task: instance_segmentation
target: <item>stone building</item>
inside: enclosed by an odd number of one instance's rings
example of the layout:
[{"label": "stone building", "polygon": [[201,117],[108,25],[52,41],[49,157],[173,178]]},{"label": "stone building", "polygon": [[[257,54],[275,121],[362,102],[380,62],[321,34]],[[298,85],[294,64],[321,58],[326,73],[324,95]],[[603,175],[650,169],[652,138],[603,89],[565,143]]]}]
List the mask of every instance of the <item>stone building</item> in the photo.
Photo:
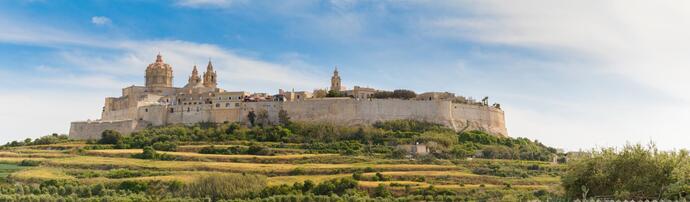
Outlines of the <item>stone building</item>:
[{"label": "stone building", "polygon": [[[263,93],[252,93],[244,91],[227,91],[218,87],[218,76],[210,60],[205,71],[201,77],[196,66],[192,67],[191,73],[187,80],[187,84],[182,87],[173,87],[172,66],[164,62],[163,57],[159,54],[154,62],[148,65],[145,71],[145,86],[130,86],[122,89],[122,95],[118,97],[106,97],[100,119],[92,121],[76,121],[71,123],[70,137],[77,139],[98,139],[103,130],[110,129],[126,134],[151,126],[157,126],[169,124],[190,124],[202,122],[233,122],[248,123],[247,116],[252,111],[266,111],[270,123],[278,123],[278,115],[281,110],[285,110],[293,121],[325,122],[348,125],[369,124],[379,121],[406,119],[425,121],[442,124],[457,130],[467,129],[474,130],[483,130],[496,135],[507,135],[504,118],[504,113],[500,108],[472,102],[463,103],[453,99],[445,99],[449,94],[420,97],[422,100],[380,99],[372,99],[371,95],[378,90],[371,88],[364,88],[357,86],[351,90],[344,89],[336,68],[331,79],[331,89],[342,91],[352,97],[326,98],[319,95],[315,97],[307,91],[295,91],[285,92],[281,90],[276,96]],[[321,95],[325,92],[314,91]]]}]

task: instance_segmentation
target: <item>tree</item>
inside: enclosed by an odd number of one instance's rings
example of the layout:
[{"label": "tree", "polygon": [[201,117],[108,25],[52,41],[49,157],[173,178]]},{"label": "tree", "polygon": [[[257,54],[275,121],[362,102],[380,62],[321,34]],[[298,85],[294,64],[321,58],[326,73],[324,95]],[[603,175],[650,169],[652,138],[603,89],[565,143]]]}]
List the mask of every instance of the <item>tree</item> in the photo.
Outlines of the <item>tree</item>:
[{"label": "tree", "polygon": [[375,189],[373,195],[376,197],[380,197],[384,198],[389,197],[392,195],[390,191],[388,189],[387,190],[385,185],[381,183]]},{"label": "tree", "polygon": [[326,93],[326,97],[346,97],[347,95],[339,91],[335,90],[329,90],[327,94]]},{"label": "tree", "polygon": [[411,99],[416,97],[417,96],[415,92],[410,90],[402,89],[397,89],[399,90],[394,90],[392,94],[394,98],[405,99]]},{"label": "tree", "polygon": [[98,142],[98,144],[115,144],[119,143],[122,138],[122,136],[119,132],[112,130],[104,130],[101,135],[101,139]]},{"label": "tree", "polygon": [[263,109],[257,112],[256,117],[255,121],[258,125],[262,127],[265,125],[271,124],[270,123],[268,112],[268,111]]},{"label": "tree", "polygon": [[143,148],[143,152],[140,154],[135,154],[134,157],[142,159],[157,159],[158,157],[158,155],[156,151],[150,146],[148,146]]},{"label": "tree", "polygon": [[287,126],[290,122],[290,118],[286,110],[282,109],[279,112],[278,117],[279,115],[279,123],[284,126]]},{"label": "tree", "polygon": [[256,113],[254,111],[250,111],[247,116],[248,119],[252,127],[253,126],[254,126],[256,119]]}]

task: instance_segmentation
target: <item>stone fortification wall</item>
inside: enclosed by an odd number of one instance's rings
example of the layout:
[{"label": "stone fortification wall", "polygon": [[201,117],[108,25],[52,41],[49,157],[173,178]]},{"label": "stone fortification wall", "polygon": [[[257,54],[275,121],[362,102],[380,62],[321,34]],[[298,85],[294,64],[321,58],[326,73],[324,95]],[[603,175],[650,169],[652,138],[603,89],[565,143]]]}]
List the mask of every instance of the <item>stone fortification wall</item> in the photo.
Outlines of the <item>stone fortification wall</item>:
[{"label": "stone fortification wall", "polygon": [[450,103],[452,107],[452,115],[451,119],[456,130],[462,130],[466,128],[468,130],[482,130],[498,135],[507,136],[508,134],[505,125],[504,113],[502,110],[491,107],[485,106],[462,104],[454,103]]},{"label": "stone fortification wall", "polygon": [[119,121],[96,121],[74,122],[71,123],[70,132],[69,134],[70,138],[82,140],[89,139],[99,139],[103,131],[108,129],[117,131],[124,134],[128,134],[135,131],[140,130],[146,127],[148,125],[145,122],[136,120],[121,120]]},{"label": "stone fortification wall", "polygon": [[[445,125],[458,131],[463,130],[482,130],[494,134],[507,136],[507,131],[505,127],[504,114],[502,110],[485,106],[454,103],[450,101],[436,100],[427,101],[388,99],[362,99],[364,100],[331,98],[329,99],[314,99],[291,102],[247,103],[243,109],[240,118],[245,117],[251,111],[267,110],[271,122],[278,123],[278,112],[282,109],[286,110],[293,121],[307,121],[326,122],[349,125],[364,124],[370,124],[380,121],[408,119],[426,121]],[[246,120],[237,120],[246,122]]]},{"label": "stone fortification wall", "polygon": [[422,101],[417,100],[381,99],[370,99],[330,98],[326,99],[313,99],[290,102],[245,102],[236,108],[214,108],[210,105],[201,105],[176,107],[172,108],[167,105],[150,105],[137,108],[136,116],[127,121],[74,122],[70,130],[70,135],[78,139],[97,138],[104,129],[113,129],[125,134],[131,133],[148,125],[158,126],[168,124],[190,124],[202,122],[248,122],[247,116],[250,111],[259,112],[266,110],[270,123],[278,123],[278,114],[281,109],[286,110],[292,121],[317,122],[325,122],[348,125],[371,124],[380,121],[408,119],[431,122],[445,125],[458,131],[465,130],[482,130],[498,135],[508,135],[505,127],[504,114],[500,109],[479,105],[460,104],[441,100]]}]

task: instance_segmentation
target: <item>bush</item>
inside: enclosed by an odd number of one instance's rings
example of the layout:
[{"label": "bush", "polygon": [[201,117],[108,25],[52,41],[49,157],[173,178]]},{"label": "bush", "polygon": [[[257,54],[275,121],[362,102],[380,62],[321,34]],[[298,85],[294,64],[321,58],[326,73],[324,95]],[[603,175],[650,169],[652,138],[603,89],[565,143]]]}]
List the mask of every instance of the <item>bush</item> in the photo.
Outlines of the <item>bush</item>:
[{"label": "bush", "polygon": [[104,130],[101,135],[101,139],[96,143],[100,144],[118,144],[122,138],[122,136],[119,132],[112,130]]},{"label": "bush", "polygon": [[41,161],[35,160],[23,159],[25,160],[23,160],[17,165],[22,166],[37,166],[41,164]]},{"label": "bush", "polygon": [[145,147],[144,146],[143,151],[139,156],[136,157],[143,159],[157,159],[158,154],[157,153],[153,147]]},{"label": "bush", "polygon": [[341,178],[339,179],[334,179],[322,182],[313,189],[313,193],[317,195],[332,195],[330,194],[342,195],[348,190],[356,188],[356,187],[358,183],[357,181],[351,178]]},{"label": "bush", "polygon": [[676,152],[661,152],[653,145],[646,147],[638,145],[627,145],[618,151],[610,148],[592,152],[591,156],[588,155],[568,162],[567,169],[561,180],[567,196],[572,199],[581,198],[586,195],[588,197],[613,196],[619,199],[651,200],[660,198],[677,200],[687,194],[689,185],[688,176],[690,172],[690,158],[687,151],[683,150]]},{"label": "bush", "polygon": [[152,146],[155,150],[164,151],[176,151],[177,145],[176,143],[172,142],[157,142],[152,145]]},{"label": "bush", "polygon": [[124,181],[119,184],[118,189],[121,190],[125,190],[133,192],[143,192],[147,190],[148,188],[148,183],[143,181],[131,181],[127,180],[129,181]]}]

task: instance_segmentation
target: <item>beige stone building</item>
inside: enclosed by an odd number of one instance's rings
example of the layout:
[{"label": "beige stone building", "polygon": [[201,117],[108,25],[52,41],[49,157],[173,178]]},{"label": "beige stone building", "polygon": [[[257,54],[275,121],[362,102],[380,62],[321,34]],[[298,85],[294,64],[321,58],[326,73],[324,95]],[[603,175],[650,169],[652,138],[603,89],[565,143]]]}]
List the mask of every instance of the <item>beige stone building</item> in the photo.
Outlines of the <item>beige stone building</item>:
[{"label": "beige stone building", "polygon": [[[121,97],[106,97],[100,119],[92,121],[77,121],[71,123],[70,137],[77,139],[98,139],[103,130],[110,129],[126,134],[151,126],[157,126],[169,124],[190,124],[202,122],[238,122],[248,124],[247,115],[253,111],[266,111],[270,123],[277,123],[279,111],[285,110],[293,121],[328,122],[347,125],[370,124],[379,121],[403,119],[409,119],[439,123],[457,130],[469,129],[482,130],[498,135],[507,135],[504,118],[504,113],[497,105],[489,106],[486,102],[480,103],[467,101],[462,97],[456,97],[451,93],[426,93],[419,95],[417,99],[406,100],[396,99],[373,99],[372,95],[378,90],[356,86],[351,90],[346,90],[342,85],[340,76],[336,68],[331,79],[331,89],[337,89],[351,97],[335,98],[322,97],[323,91],[314,91],[317,96],[305,91],[294,91],[286,92],[281,90],[275,95],[242,91],[227,91],[218,87],[218,76],[210,60],[201,77],[195,65],[187,79],[187,84],[182,87],[173,87],[173,67],[169,64],[165,63],[162,56],[158,55],[153,63],[149,64],[145,71],[145,86],[131,86],[123,88]],[[462,98],[464,102],[458,102],[458,98]]]}]

